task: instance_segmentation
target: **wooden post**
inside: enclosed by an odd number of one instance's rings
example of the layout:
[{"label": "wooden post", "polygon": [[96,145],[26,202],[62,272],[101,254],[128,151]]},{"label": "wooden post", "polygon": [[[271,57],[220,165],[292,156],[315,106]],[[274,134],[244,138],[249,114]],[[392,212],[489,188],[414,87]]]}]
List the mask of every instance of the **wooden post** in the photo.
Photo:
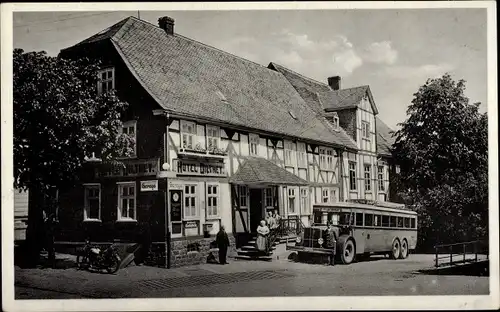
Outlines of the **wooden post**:
[{"label": "wooden post", "polygon": [[477,262],[478,258],[478,253],[477,242],[474,242],[474,246],[475,258],[475,262]]},{"label": "wooden post", "polygon": [[466,258],[466,244],[463,244],[463,261],[465,264]]},{"label": "wooden post", "polygon": [[438,259],[439,261],[438,256],[438,248],[439,247],[435,246],[435,267],[438,267]]},{"label": "wooden post", "polygon": [[453,262],[452,259],[452,250],[453,246],[451,244],[450,249],[450,266],[451,266]]}]

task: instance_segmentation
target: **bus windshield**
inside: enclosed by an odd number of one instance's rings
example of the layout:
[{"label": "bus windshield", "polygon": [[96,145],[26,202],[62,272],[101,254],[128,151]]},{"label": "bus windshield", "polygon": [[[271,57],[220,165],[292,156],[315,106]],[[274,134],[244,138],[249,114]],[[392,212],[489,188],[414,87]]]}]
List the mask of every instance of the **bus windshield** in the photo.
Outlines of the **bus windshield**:
[{"label": "bus windshield", "polygon": [[330,217],[331,222],[332,220],[333,225],[349,225],[353,223],[351,222],[350,221],[351,215],[349,212],[345,212],[343,213],[338,213],[332,214]]}]

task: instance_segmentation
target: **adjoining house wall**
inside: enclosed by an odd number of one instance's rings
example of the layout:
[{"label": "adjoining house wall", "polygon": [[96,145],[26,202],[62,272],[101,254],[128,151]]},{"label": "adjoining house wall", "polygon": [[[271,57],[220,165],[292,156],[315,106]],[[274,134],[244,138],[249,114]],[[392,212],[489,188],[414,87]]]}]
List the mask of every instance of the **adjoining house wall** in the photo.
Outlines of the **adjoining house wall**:
[{"label": "adjoining house wall", "polygon": [[26,233],[28,218],[28,199],[29,191],[23,191],[15,189],[14,192],[14,230],[15,228],[14,236],[14,240],[17,241],[26,240]]}]

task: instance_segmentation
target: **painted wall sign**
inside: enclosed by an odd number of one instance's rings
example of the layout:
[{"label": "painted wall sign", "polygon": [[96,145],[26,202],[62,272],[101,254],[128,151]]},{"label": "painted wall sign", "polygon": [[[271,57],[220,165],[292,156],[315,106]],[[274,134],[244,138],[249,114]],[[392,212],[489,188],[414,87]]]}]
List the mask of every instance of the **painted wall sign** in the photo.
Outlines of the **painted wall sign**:
[{"label": "painted wall sign", "polygon": [[178,159],[174,162],[177,174],[178,175],[203,176],[226,177],[227,175],[224,165],[224,163],[208,162],[202,162],[180,159]]},{"label": "painted wall sign", "polygon": [[140,181],[140,190],[141,192],[154,191],[158,191],[158,180],[150,180],[148,181]]},{"label": "painted wall sign", "polygon": [[170,181],[169,182],[169,190],[182,190],[184,189],[184,185],[183,184]]},{"label": "painted wall sign", "polygon": [[123,165],[113,165],[106,167],[100,168],[96,173],[96,177],[120,177],[125,176],[129,177],[150,176],[156,176],[158,169],[158,159],[150,159],[148,160],[125,160]]},{"label": "painted wall sign", "polygon": [[197,228],[197,224],[196,221],[189,221],[185,223],[185,227],[186,229],[193,228]]},{"label": "painted wall sign", "polygon": [[181,222],[182,220],[182,190],[169,190],[170,196],[170,212],[171,222]]}]

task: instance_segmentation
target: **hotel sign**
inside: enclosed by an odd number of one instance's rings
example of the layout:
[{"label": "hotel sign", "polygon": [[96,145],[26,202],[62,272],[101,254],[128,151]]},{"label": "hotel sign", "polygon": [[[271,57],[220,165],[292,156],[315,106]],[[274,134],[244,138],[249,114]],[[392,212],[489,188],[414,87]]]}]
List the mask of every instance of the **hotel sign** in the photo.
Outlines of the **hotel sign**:
[{"label": "hotel sign", "polygon": [[228,177],[223,162],[202,162],[180,159],[176,159],[175,164],[177,175],[201,176],[212,177]]}]

